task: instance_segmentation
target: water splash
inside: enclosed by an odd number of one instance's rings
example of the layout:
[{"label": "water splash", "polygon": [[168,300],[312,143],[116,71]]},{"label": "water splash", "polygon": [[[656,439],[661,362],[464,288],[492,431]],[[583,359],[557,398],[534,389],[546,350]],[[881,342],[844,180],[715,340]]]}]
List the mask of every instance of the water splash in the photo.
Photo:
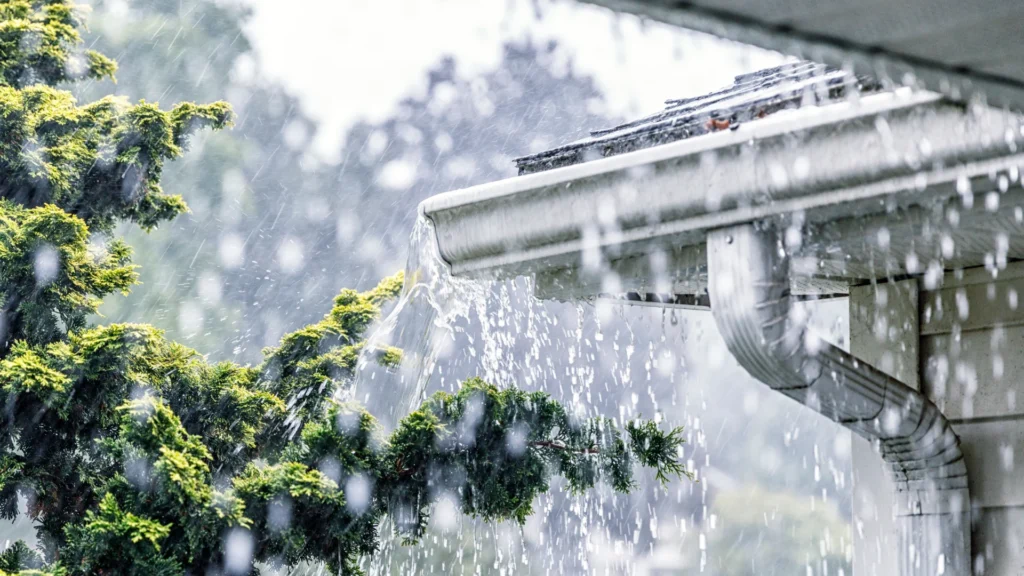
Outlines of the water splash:
[{"label": "water splash", "polygon": [[[378,417],[386,429],[390,429],[425,398],[429,381],[436,368],[437,360],[444,355],[453,343],[458,321],[469,317],[475,303],[485,301],[491,283],[453,277],[439,252],[434,227],[428,219],[420,215],[411,234],[404,286],[400,297],[391,310],[372,330],[359,359],[354,385],[348,393]],[[387,370],[378,366],[375,359],[378,352],[389,347],[396,347],[404,351],[400,368]]]},{"label": "water splash", "polygon": [[[496,385],[545,391],[582,416],[604,415],[620,422],[642,415],[686,426],[689,469],[699,471],[701,483],[680,483],[667,489],[643,476],[635,493],[626,496],[599,489],[584,495],[566,494],[556,479],[550,493],[540,498],[528,523],[492,525],[451,513],[458,496],[436,494],[440,505],[420,546],[406,548],[393,538],[383,538],[381,549],[362,563],[368,574],[417,574],[439,569],[452,574],[500,573],[535,574],[598,572],[630,573],[664,563],[665,550],[679,550],[691,572],[720,570],[720,554],[737,520],[721,515],[715,502],[719,492],[737,492],[747,474],[775,476],[785,461],[807,462],[806,471],[791,471],[778,490],[798,487],[801,494],[816,494],[814,502],[827,502],[849,507],[843,480],[849,463],[832,458],[833,435],[785,411],[794,409],[745,379],[734,365],[722,366],[727,356],[709,317],[690,311],[665,311],[647,308],[620,308],[605,301],[537,301],[532,278],[489,283],[453,277],[439,253],[432,224],[423,218],[412,232],[404,291],[383,319],[371,331],[350,395],[368,407],[389,429],[434,390],[454,391],[465,377],[479,376]],[[390,371],[376,365],[374,352],[391,345],[405,350],[401,367]],[[754,412],[775,415],[769,423],[736,413],[736,406],[724,398],[743,398],[754,393]],[[778,530],[780,521],[772,517],[758,530]],[[827,451],[810,458],[811,447],[820,444]],[[697,549],[700,533],[708,538],[706,551]],[[393,534],[386,520],[381,533]],[[788,433],[783,447],[781,428]]]}]

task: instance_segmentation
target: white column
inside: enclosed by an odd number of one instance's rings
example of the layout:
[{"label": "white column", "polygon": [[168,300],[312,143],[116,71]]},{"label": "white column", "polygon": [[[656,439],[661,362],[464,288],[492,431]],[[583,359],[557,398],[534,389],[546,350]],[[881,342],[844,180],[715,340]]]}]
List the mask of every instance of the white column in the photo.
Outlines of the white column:
[{"label": "white column", "polygon": [[[919,293],[916,279],[897,282],[853,287],[850,291],[850,352],[915,389],[920,389],[919,372]],[[892,576],[898,573],[900,540],[894,519],[894,491],[877,450],[867,441],[853,434],[851,450],[853,474],[853,502],[854,576]]]}]

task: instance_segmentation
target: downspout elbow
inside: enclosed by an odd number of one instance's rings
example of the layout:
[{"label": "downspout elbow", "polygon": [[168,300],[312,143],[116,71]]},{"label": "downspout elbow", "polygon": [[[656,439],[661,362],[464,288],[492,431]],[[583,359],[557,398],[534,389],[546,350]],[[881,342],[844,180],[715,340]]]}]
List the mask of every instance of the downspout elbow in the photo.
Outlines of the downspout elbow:
[{"label": "downspout elbow", "polygon": [[896,518],[900,536],[900,575],[970,574],[970,528],[967,471],[957,434],[937,406],[921,393],[837,347],[814,338],[793,305],[790,289],[789,261],[776,230],[758,230],[747,224],[709,232],[708,241],[709,292],[714,319],[732,355],[755,379],[843,425],[873,443],[886,463],[896,491]]}]

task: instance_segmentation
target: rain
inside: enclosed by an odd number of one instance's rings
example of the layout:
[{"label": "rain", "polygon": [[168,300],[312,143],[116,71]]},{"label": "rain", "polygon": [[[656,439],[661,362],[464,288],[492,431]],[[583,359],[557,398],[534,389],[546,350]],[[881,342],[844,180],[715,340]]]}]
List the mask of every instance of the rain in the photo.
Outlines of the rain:
[{"label": "rain", "polygon": [[[91,496],[88,522],[110,513],[141,526],[133,544],[168,537],[126,506],[168,496],[165,453],[198,454],[216,521],[249,515],[208,534],[209,574],[544,574],[899,576],[1013,574],[1024,560],[1024,496],[1015,477],[1024,448],[1016,369],[1021,361],[1024,239],[1024,123],[1013,103],[970,91],[971,83],[881,64],[868,71],[859,55],[746,44],[652,10],[615,11],[606,0],[454,1],[89,0],[82,45],[117,60],[117,83],[91,75],[81,59],[68,61],[66,88],[81,105],[112,95],[159,104],[226,101],[235,114],[231,128],[195,132],[183,154],[160,165],[163,192],[181,195],[189,210],[148,230],[128,218],[89,230],[82,262],[104,262],[126,242],[139,283],[98,298],[83,324],[52,304],[53,339],[41,343],[57,375],[88,326],[148,324],[224,381],[255,379],[240,397],[296,374],[330,374],[279,392],[280,426],[224,448],[213,445],[250,427],[250,405],[229,413],[226,432],[201,430],[191,414],[180,409],[181,446],[153,455],[121,438],[161,416],[160,383],[182,377],[174,367],[154,378],[126,368],[125,421],[91,429],[98,450],[115,450],[117,489]],[[486,447],[516,475],[533,454],[568,454],[584,428],[600,439],[562,460],[551,456],[528,514],[493,520],[472,466],[456,458]],[[60,563],[60,543],[44,530],[47,492],[26,478],[15,489],[16,513],[4,510],[0,554],[26,544],[41,563],[0,565],[0,575]],[[563,423],[536,439],[532,420],[495,420],[488,394],[458,395],[475,377],[505,392],[545,393],[565,411]],[[681,435],[668,456],[677,472],[644,462],[646,445],[623,448],[631,464],[628,491],[617,488],[606,439],[641,422]],[[418,410],[432,402],[437,414],[454,415],[425,446],[441,456],[415,469],[413,448],[382,475],[375,470]],[[25,269],[35,294],[63,284],[76,254],[46,236],[32,244]],[[15,382],[34,342],[6,342],[20,327],[16,301],[0,283],[0,373]],[[348,521],[340,538],[369,534],[374,545],[347,560],[348,551],[310,552],[336,536],[325,511],[335,504]],[[29,434],[9,432],[2,458],[30,456]],[[290,343],[318,331],[309,359],[292,366]],[[326,456],[316,452],[329,430],[348,443]],[[379,301],[374,291],[398,272],[401,288]],[[23,399],[5,391],[12,431]],[[415,475],[423,494],[394,488]],[[319,489],[333,496],[312,507],[306,500]],[[17,276],[0,266],[0,281],[14,286]],[[214,402],[196,391],[183,405]],[[0,208],[21,201],[5,191]],[[541,410],[532,395],[522,410]]]}]

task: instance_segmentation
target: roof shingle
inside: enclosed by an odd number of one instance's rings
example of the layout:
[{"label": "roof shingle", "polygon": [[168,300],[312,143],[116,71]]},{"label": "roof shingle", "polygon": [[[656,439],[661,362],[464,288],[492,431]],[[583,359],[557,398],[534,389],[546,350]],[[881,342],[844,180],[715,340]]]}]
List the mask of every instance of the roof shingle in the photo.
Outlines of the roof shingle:
[{"label": "roof shingle", "polygon": [[624,153],[727,129],[736,129],[743,123],[756,120],[781,111],[842,100],[862,93],[878,91],[882,86],[871,78],[856,76],[842,70],[811,62],[795,62],[776,67],[736,76],[732,86],[701,96],[667,101],[665,109],[655,114],[611,128],[592,131],[590,137],[540,153],[515,159],[520,175],[528,174]]}]

